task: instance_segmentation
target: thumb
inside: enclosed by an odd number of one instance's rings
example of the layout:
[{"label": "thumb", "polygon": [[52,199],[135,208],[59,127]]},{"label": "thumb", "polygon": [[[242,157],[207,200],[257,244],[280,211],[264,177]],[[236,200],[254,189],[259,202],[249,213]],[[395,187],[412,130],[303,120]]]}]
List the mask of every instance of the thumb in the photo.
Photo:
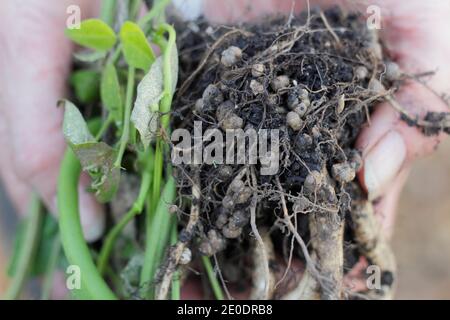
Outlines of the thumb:
[{"label": "thumb", "polygon": [[[60,163],[65,149],[64,139],[61,133],[62,111],[56,108],[56,101],[66,94],[66,79],[70,71],[72,47],[71,43],[64,36],[67,6],[70,1],[46,2],[33,0],[31,1],[3,1],[0,5],[0,32],[5,34],[0,35],[0,85],[2,92],[1,114],[5,118],[10,139],[10,149],[12,161],[9,165],[16,176],[38,192],[50,210],[56,214],[56,186]],[[87,240],[93,240],[99,237],[103,231],[104,219],[103,210],[85,190],[89,182],[85,179],[80,179],[80,210],[81,220]],[[84,4],[82,14],[87,14],[90,8]],[[82,1],[78,1],[81,7]],[[14,25],[12,29],[7,28]]]},{"label": "thumb", "polygon": [[[444,135],[426,136],[416,127],[410,126],[400,118],[400,114],[386,101],[378,107],[371,117],[370,123],[362,132],[357,142],[357,147],[362,150],[364,162],[363,168],[359,173],[359,178],[363,186],[367,190],[369,199],[373,200],[383,195],[402,170],[410,167],[414,159],[428,154],[435,150]],[[443,112],[448,110],[444,102],[426,87],[418,83],[408,83],[395,96],[396,101],[412,114],[422,117],[429,111]]]}]

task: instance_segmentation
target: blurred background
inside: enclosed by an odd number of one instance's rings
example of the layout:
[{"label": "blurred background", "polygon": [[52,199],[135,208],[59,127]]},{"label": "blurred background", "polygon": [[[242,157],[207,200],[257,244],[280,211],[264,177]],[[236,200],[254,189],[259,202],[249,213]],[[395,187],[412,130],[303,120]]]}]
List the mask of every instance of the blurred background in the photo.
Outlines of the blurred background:
[{"label": "blurred background", "polygon": [[[413,169],[400,201],[395,231],[392,241],[397,260],[399,270],[398,274],[399,280],[396,298],[401,299],[450,299],[450,160],[450,139],[446,139],[440,146],[436,153],[429,157],[418,161]],[[0,187],[0,296],[2,296],[7,284],[6,270],[13,237],[17,221],[3,188]]]}]

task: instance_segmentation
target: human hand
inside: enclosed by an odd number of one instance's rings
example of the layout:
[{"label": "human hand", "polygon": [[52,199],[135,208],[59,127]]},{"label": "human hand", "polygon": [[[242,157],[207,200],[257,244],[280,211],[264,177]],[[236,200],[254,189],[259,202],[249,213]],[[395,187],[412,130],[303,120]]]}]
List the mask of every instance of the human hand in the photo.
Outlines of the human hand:
[{"label": "human hand", "polygon": [[[0,174],[9,193],[19,212],[25,212],[31,190],[37,192],[51,211],[56,214],[56,186],[60,163],[65,149],[65,144],[61,129],[63,115],[61,110],[56,108],[56,102],[65,95],[67,78],[71,69],[73,45],[64,35],[65,24],[67,17],[66,10],[69,5],[75,4],[80,6],[83,18],[94,15],[96,1],[81,0],[45,1],[32,0],[26,1],[0,1],[0,144],[2,148],[0,160]],[[102,207],[98,205],[93,196],[86,191],[89,184],[89,178],[83,175],[79,185],[81,221],[86,239],[92,241],[98,238],[103,232],[105,219]]]},{"label": "human hand", "polygon": [[[435,70],[434,75],[428,79],[427,87],[415,81],[407,81],[394,98],[410,113],[422,117],[429,111],[449,111],[448,107],[436,94],[450,93],[450,67],[446,60],[450,55],[450,42],[441,39],[443,30],[450,30],[450,3],[446,1],[395,1],[379,0],[375,1],[323,0],[316,1],[312,0],[309,4],[322,6],[341,5],[350,10],[358,10],[365,14],[368,5],[377,5],[381,10],[382,27],[380,35],[386,46],[389,55],[407,75],[412,75]],[[392,232],[396,208],[400,193],[414,159],[426,155],[435,150],[443,136],[425,137],[417,128],[408,126],[404,121],[400,120],[400,115],[387,102],[379,105],[371,116],[371,124],[364,128],[357,142],[357,147],[363,151],[364,166],[358,175],[362,185],[367,191],[370,200],[375,200],[375,210],[389,236]],[[205,4],[206,15],[215,22],[226,23],[254,19],[274,12],[289,12],[292,7],[292,0],[277,1],[271,0],[253,1],[236,1],[216,2],[207,0]],[[296,1],[295,12],[305,10],[306,1]]]}]

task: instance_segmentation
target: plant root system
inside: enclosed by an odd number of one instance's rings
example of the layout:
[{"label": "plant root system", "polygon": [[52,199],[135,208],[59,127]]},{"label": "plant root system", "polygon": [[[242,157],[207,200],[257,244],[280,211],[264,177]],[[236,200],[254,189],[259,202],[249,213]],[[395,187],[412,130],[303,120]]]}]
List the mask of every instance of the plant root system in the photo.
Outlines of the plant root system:
[{"label": "plant root system", "polygon": [[[376,33],[369,31],[360,16],[334,8],[326,11],[315,10],[297,16],[268,18],[263,24],[246,24],[234,27],[212,26],[202,20],[180,24],[178,37],[180,52],[180,87],[175,98],[172,127],[189,130],[192,137],[185,146],[172,141],[172,153],[191,154],[199,145],[208,146],[216,139],[209,129],[218,129],[224,136],[250,130],[267,132],[268,148],[277,147],[274,152],[259,153],[256,162],[219,161],[178,164],[174,166],[179,192],[178,216],[181,230],[178,243],[172,247],[161,270],[158,298],[165,299],[169,291],[169,285],[185,247],[192,250],[194,266],[200,255],[215,256],[222,271],[224,286],[249,290],[251,298],[260,299],[278,298],[287,299],[339,299],[352,297],[342,279],[361,257],[382,270],[381,288],[360,293],[367,298],[391,298],[395,284],[395,264],[394,257],[374,215],[373,209],[355,178],[362,165],[361,155],[355,148],[355,140],[365,124],[370,122],[370,115],[374,106],[381,101],[393,101],[393,95],[402,83],[401,72],[394,72],[396,66],[384,53]],[[410,124],[422,127],[426,133],[449,132],[449,118],[447,114],[430,114],[421,121],[402,111]],[[294,261],[304,266],[302,278],[295,283],[286,283]],[[214,149],[212,156],[227,155],[231,151],[238,153],[239,140],[235,139],[232,144]],[[245,152],[257,145],[244,135]],[[269,166],[275,155],[278,170],[270,173]],[[196,124],[201,123],[200,138],[195,138]],[[279,135],[276,142],[270,135],[276,131]]]}]

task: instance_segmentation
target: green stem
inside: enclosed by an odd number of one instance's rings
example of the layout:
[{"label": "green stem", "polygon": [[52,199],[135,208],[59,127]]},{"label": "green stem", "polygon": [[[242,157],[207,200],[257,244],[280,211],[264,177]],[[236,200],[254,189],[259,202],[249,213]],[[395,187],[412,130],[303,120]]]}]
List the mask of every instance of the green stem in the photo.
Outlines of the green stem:
[{"label": "green stem", "polygon": [[158,203],[161,190],[161,185],[163,165],[163,157],[162,142],[160,138],[159,137],[156,143],[155,156],[155,161],[153,181],[151,203],[152,207],[152,213],[155,210]]},{"label": "green stem", "polygon": [[158,0],[160,1],[155,1],[155,3],[149,12],[143,17],[139,20],[138,24],[144,29],[146,33],[150,30],[151,26],[152,25],[149,25],[150,21],[156,17],[160,17],[165,8],[169,3],[172,0]]},{"label": "green stem", "polygon": [[176,44],[176,33],[173,27],[167,24],[162,24],[160,28],[168,33],[169,37],[164,51],[163,60],[163,66],[164,88],[164,95],[161,101],[160,112],[163,114],[161,118],[161,123],[163,128],[167,128],[169,123],[169,113],[171,109],[174,87],[173,89],[172,69],[172,52]]},{"label": "green stem", "polygon": [[111,252],[113,248],[115,242],[117,238],[124,228],[136,215],[141,213],[142,211],[147,197],[151,182],[153,162],[152,160],[152,156],[148,151],[145,157],[146,159],[146,163],[142,177],[139,194],[135,202],[131,208],[113,228],[107,235],[99,255],[98,263],[97,264],[99,272],[103,275],[105,271],[109,258]]},{"label": "green stem", "polygon": [[[160,121],[163,128],[166,129],[169,124],[170,117],[169,113],[171,106],[173,95],[173,87],[171,64],[171,59],[172,51],[175,45],[176,37],[175,29],[169,25],[163,24],[160,29],[169,32],[169,38],[163,54],[163,66],[164,88],[163,96],[159,110],[162,114]],[[158,204],[163,167],[163,147],[161,138],[158,138],[155,155],[155,171],[152,198],[154,205]]]},{"label": "green stem", "polygon": [[135,80],[135,69],[130,66],[128,70],[128,75],[126,95],[124,117],[124,124],[118,155],[115,164],[116,167],[121,167],[122,160],[127,144],[129,140],[130,132],[130,121],[133,97]]},{"label": "green stem", "polygon": [[13,300],[18,298],[20,294],[25,281],[29,273],[30,267],[35,255],[38,242],[39,232],[41,226],[42,212],[42,207],[39,198],[36,194],[33,194],[30,209],[30,214],[27,223],[25,240],[18,261],[18,267],[11,284],[6,293],[5,298],[7,300]]},{"label": "green stem", "polygon": [[122,48],[120,43],[119,43],[111,55],[108,60],[108,63],[112,63],[115,64],[119,60],[121,52],[122,52]]},{"label": "green stem", "polygon": [[[174,300],[180,300],[180,293],[181,289],[180,278],[180,273],[177,269],[174,273],[172,281],[171,295],[171,299]],[[177,220],[175,215],[172,222],[172,225],[170,244],[172,245],[176,245],[178,239]]]},{"label": "green stem", "polygon": [[217,300],[224,300],[224,296],[220,285],[218,279],[217,279],[210,260],[208,256],[202,256],[202,261],[212,288],[214,294]]},{"label": "green stem", "polygon": [[81,273],[81,290],[82,296],[86,297],[85,292],[90,298],[110,300],[116,299],[116,297],[99,273],[94,263],[87,245],[84,238],[80,221],[78,199],[78,183],[81,171],[80,163],[71,149],[67,149],[62,162],[58,182],[57,202],[60,216],[59,223],[61,239],[65,254],[70,264],[78,266]]},{"label": "green stem", "polygon": [[53,282],[56,268],[57,268],[58,260],[61,250],[61,243],[59,237],[56,237],[52,245],[49,260],[46,268],[44,281],[42,287],[41,296],[41,300],[49,300],[53,286]]},{"label": "green stem", "polygon": [[142,1],[140,0],[130,0],[130,5],[129,10],[130,14],[129,15],[129,20],[134,21],[136,20],[139,12],[140,7],[141,9]]},{"label": "green stem", "polygon": [[108,129],[110,125],[111,125],[113,121],[113,118],[110,113],[104,122],[103,122],[101,127],[97,134],[96,133],[95,140],[98,141],[99,141]]},{"label": "green stem", "polygon": [[108,25],[113,26],[115,13],[116,10],[117,0],[103,0],[102,3],[100,16],[102,20],[108,24]]},{"label": "green stem", "polygon": [[146,224],[146,248],[143,267],[141,273],[140,285],[143,289],[142,296],[148,298],[152,296],[152,290],[149,290],[149,285],[154,278],[158,266],[162,258],[162,254],[165,249],[170,231],[170,226],[171,216],[168,210],[169,205],[173,202],[176,194],[176,187],[174,179],[171,177],[167,182],[164,188],[153,218]]}]

